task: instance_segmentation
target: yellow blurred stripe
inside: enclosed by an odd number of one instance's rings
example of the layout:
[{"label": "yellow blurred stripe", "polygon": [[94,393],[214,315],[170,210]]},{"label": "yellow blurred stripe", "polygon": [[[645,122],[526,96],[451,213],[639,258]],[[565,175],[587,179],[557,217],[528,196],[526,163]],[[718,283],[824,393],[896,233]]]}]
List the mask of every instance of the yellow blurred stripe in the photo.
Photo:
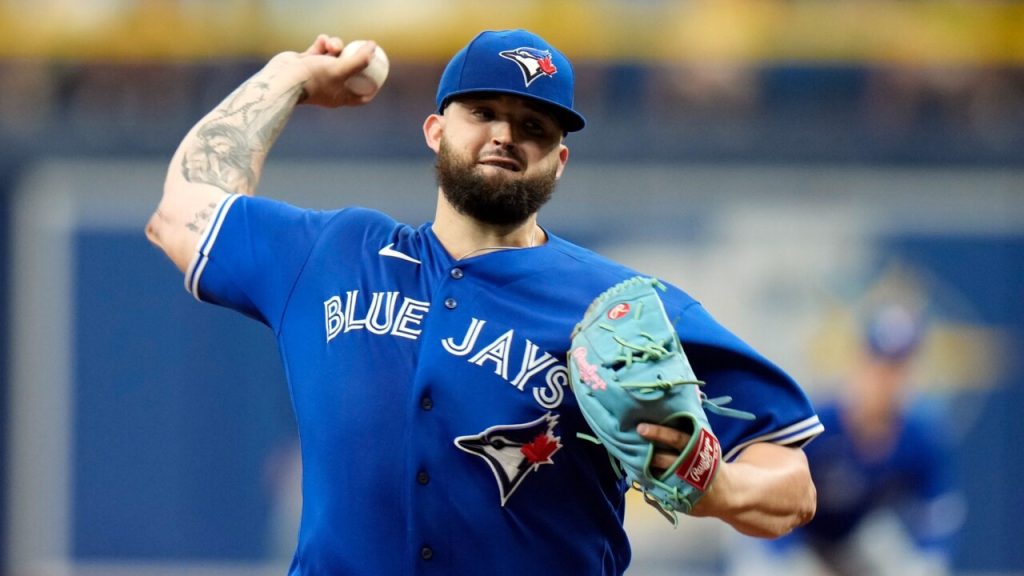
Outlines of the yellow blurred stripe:
[{"label": "yellow blurred stripe", "polygon": [[789,61],[815,63],[1024,64],[1024,3],[980,1],[782,0],[695,0],[691,1],[525,0],[496,3],[465,0],[378,0],[370,12],[362,2],[255,2],[251,0],[194,1],[140,0],[127,9],[102,8],[111,4],[86,0],[0,0],[0,57],[72,59],[203,59],[223,57],[263,57],[281,50],[304,48],[318,31],[350,38],[373,38],[385,46],[393,60],[442,61],[481,28],[525,27],[542,34],[577,60],[593,59],[674,61],[711,60],[760,62]]}]

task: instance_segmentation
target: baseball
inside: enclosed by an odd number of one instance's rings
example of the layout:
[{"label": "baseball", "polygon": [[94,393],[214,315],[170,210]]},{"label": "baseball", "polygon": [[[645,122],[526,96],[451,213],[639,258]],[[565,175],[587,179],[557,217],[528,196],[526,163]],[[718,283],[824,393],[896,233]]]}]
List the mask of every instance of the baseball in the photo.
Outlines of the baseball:
[{"label": "baseball", "polygon": [[[387,55],[381,47],[377,46],[369,65],[362,71],[347,79],[345,83],[346,87],[353,93],[360,96],[368,96],[379,90],[387,78],[389,70],[389,61]],[[340,56],[349,55],[359,50],[367,41],[364,40],[354,40],[344,45]]]}]

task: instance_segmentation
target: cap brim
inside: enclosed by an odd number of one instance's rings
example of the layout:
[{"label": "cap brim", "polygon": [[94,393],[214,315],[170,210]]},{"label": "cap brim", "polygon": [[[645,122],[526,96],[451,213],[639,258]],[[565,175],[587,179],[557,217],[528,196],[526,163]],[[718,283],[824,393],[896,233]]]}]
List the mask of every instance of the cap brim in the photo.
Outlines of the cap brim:
[{"label": "cap brim", "polygon": [[576,132],[582,130],[586,124],[585,118],[575,111],[553,101],[530,94],[525,94],[516,90],[496,89],[466,89],[448,94],[437,112],[443,112],[443,110],[452,100],[462,96],[473,94],[509,94],[540,103],[550,110],[551,114],[558,122],[565,132]]}]

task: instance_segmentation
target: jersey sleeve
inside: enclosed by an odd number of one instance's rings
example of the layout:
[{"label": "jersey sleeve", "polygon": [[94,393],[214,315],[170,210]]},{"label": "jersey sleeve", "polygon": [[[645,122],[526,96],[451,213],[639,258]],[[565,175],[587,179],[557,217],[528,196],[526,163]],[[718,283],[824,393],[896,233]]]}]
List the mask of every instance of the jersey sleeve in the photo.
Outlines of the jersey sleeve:
[{"label": "jersey sleeve", "polygon": [[708,413],[709,422],[722,445],[725,460],[732,460],[749,445],[761,442],[797,447],[802,446],[821,433],[824,429],[806,393],[789,375],[721,325],[697,302],[692,301],[679,312],[677,327],[682,345],[698,378],[706,383],[705,392],[711,398],[730,396],[732,400],[728,407],[751,412],[757,417],[753,420],[745,420]]},{"label": "jersey sleeve", "polygon": [[303,210],[272,199],[232,195],[223,199],[216,207],[213,218],[200,240],[196,253],[185,275],[185,287],[196,299],[234,309],[260,321],[276,330],[292,288],[331,213]]}]

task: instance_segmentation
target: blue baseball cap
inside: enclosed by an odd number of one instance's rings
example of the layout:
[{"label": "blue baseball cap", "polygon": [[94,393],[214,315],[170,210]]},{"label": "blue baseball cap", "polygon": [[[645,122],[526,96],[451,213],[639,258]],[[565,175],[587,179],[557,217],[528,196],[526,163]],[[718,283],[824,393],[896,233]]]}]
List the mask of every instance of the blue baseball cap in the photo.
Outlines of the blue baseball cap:
[{"label": "blue baseball cap", "polygon": [[585,125],[585,118],[574,110],[574,76],[572,66],[567,58],[542,38],[525,30],[485,31],[479,34],[454,56],[445,68],[440,80],[436,100],[437,110],[440,114],[453,98],[466,94],[485,92],[513,94],[525,97],[547,105],[566,132],[580,131]]},{"label": "blue baseball cap", "polygon": [[901,305],[889,305],[876,310],[867,323],[865,332],[866,342],[869,349],[873,356],[880,359],[890,361],[901,361],[912,355],[922,342],[925,332],[925,326],[924,319],[917,313]]}]

